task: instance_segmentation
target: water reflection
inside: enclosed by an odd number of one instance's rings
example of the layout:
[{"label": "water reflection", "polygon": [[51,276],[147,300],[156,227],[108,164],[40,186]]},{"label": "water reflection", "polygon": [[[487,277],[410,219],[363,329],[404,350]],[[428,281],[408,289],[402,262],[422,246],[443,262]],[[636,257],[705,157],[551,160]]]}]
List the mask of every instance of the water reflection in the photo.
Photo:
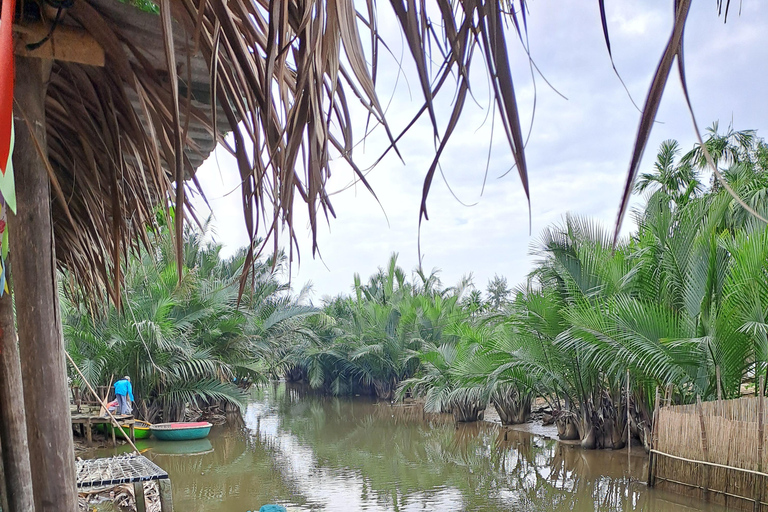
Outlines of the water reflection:
[{"label": "water reflection", "polygon": [[559,510],[596,511],[652,510],[665,511],[702,510],[720,511],[726,510],[647,488],[641,483],[647,471],[645,457],[638,453],[628,458],[626,452],[589,452],[519,432],[484,423],[455,425],[450,417],[424,415],[419,407],[393,407],[363,399],[338,399],[318,396],[296,388],[281,385],[255,392],[241,423],[214,429],[206,444],[175,446],[182,443],[147,443],[145,453],[171,474],[176,509],[186,511],[255,511],[264,503],[281,503],[297,510],[390,511],[444,510],[501,511]]}]

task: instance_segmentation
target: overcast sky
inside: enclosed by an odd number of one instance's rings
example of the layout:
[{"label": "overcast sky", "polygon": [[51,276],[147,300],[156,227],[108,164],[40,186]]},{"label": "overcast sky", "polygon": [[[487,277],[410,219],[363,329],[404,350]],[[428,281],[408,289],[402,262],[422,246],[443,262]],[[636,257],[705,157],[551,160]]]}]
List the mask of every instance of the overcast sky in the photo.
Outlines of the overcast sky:
[{"label": "overcast sky", "polygon": [[[534,84],[537,92],[533,130],[526,150],[531,192],[532,235],[529,231],[528,207],[516,170],[508,173],[513,161],[497,122],[494,132],[488,111],[488,85],[477,68],[473,93],[478,105],[470,104],[441,161],[445,179],[436,176],[428,201],[430,220],[421,226],[421,245],[424,269],[440,268],[443,285],[451,285],[470,272],[481,290],[495,274],[507,276],[511,286],[523,282],[533,263],[529,248],[543,228],[562,219],[567,212],[593,217],[610,229],[614,224],[640,115],[613,72],[604,42],[597,3],[578,0],[538,0],[530,2],[529,29],[532,57],[548,81],[568,99],[563,99],[537,76]],[[401,266],[409,271],[418,265],[418,216],[423,180],[434,152],[430,126],[421,122],[399,146],[405,163],[390,155],[367,175],[382,206],[361,186],[346,188],[353,176],[343,163],[333,163],[329,191],[343,190],[331,198],[338,217],[319,227],[320,255],[313,259],[305,205],[297,203],[297,229],[302,258],[291,269],[294,290],[311,280],[315,298],[350,292],[354,271],[366,279],[396,251]],[[739,2],[734,2],[726,25],[717,14],[715,0],[694,1],[685,34],[686,67],[691,97],[702,130],[718,119],[723,130],[733,121],[734,129],[757,129],[760,136],[768,136],[768,1],[744,0],[739,16]],[[672,1],[615,0],[605,3],[615,63],[635,101],[641,106],[672,25]],[[233,158],[218,150],[197,172],[214,214],[215,239],[224,244],[226,256],[247,242],[241,207],[238,173]],[[672,72],[640,172],[650,170],[661,140],[676,138],[685,150],[692,147],[695,137],[676,73]],[[406,64],[407,81],[399,76],[394,58],[381,60],[378,92],[393,128],[402,127],[420,105],[417,81]],[[520,42],[510,37],[508,45],[513,58],[513,76],[526,132],[533,112],[534,85]],[[384,138],[376,131],[354,155],[364,168],[380,155]],[[394,21],[385,16],[390,7],[380,4],[382,32],[399,58],[400,37]],[[439,102],[443,128],[448,117],[453,91]],[[202,201],[193,201],[202,216],[209,212]],[[364,115],[358,118],[356,137],[363,132]],[[486,161],[490,161],[485,189],[483,185]],[[625,222],[624,233],[633,228],[631,219]]]}]

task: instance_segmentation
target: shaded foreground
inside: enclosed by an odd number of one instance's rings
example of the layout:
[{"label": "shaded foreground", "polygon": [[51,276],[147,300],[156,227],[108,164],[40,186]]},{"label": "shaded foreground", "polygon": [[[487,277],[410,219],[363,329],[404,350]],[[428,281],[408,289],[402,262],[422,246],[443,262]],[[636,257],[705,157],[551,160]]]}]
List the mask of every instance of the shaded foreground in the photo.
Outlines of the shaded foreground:
[{"label": "shaded foreground", "polygon": [[[721,511],[728,510],[645,487],[647,459],[640,449],[628,457],[626,451],[588,451],[482,422],[455,426],[450,416],[425,416],[419,407],[393,407],[361,398],[347,399],[322,397],[283,384],[253,393],[242,422],[214,429],[208,439],[183,443],[144,442],[139,448],[172,476],[175,508],[187,511],[222,511],[257,510],[261,504],[278,502],[300,510],[480,510],[569,510],[582,511],[647,510],[670,511],[699,510]],[[110,455],[112,450],[93,452],[98,456]]]}]

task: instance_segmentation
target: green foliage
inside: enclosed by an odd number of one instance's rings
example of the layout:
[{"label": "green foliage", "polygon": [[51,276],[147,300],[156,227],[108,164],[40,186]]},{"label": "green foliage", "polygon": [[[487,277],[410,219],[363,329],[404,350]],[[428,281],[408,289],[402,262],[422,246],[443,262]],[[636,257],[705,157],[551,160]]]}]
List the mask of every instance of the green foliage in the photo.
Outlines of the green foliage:
[{"label": "green foliage", "polygon": [[133,6],[142,11],[155,14],[159,14],[159,5],[151,0],[118,0],[122,3],[126,3]]},{"label": "green foliage", "polygon": [[[504,277],[496,276],[488,283],[486,300],[472,285],[471,276],[454,287],[442,289],[437,270],[428,275],[417,269],[411,285],[394,257],[365,284],[356,275],[354,296],[327,300],[324,312],[332,320],[298,358],[311,385],[337,393],[371,393],[390,400],[394,388],[398,399],[421,398],[427,412],[453,412],[459,420],[476,420],[488,404],[493,404],[506,423],[526,420],[534,396],[547,401],[563,437],[576,437],[588,448],[623,447],[628,432],[647,443],[650,435],[650,417],[656,389],[670,390],[673,401],[684,403],[717,397],[717,370],[725,397],[737,397],[768,369],[768,228],[748,213],[718,182],[706,190],[699,177],[705,163],[701,146],[681,156],[677,141],[664,141],[652,171],[641,176],[636,190],[647,193],[645,207],[635,212],[638,230],[614,246],[613,234],[589,219],[568,215],[562,223],[545,228],[533,250],[538,259],[526,285],[512,294]],[[705,143],[728,184],[758,213],[768,214],[768,148],[752,131],[718,133],[714,124]]]},{"label": "green foliage", "polygon": [[[91,311],[74,299],[76,293],[64,292],[62,315],[67,349],[90,383],[105,385],[112,378],[128,375],[132,378],[139,414],[151,422],[159,418],[171,421],[182,419],[188,404],[199,407],[223,401],[239,406],[243,397],[241,387],[234,384],[260,382],[274,374],[282,346],[294,346],[315,336],[308,326],[310,318],[318,312],[315,308],[299,305],[290,296],[288,287],[278,279],[285,259],[280,255],[274,266],[271,260],[255,262],[244,275],[248,285],[240,297],[239,286],[245,260],[244,250],[225,260],[220,257],[221,246],[207,242],[205,231],[186,230],[183,251],[183,278],[178,281],[174,251],[166,229],[157,234],[159,249],[154,254],[144,251],[129,260],[126,266],[121,311],[111,304],[100,311]],[[73,373],[72,378],[77,382],[80,378]]]}]

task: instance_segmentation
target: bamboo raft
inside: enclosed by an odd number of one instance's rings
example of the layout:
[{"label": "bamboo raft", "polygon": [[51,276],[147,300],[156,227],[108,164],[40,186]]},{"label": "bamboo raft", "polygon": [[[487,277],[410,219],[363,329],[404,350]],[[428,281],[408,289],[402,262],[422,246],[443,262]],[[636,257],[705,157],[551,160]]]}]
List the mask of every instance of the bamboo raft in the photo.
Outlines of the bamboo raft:
[{"label": "bamboo raft", "polygon": [[168,474],[162,469],[144,456],[134,454],[105,458],[82,460],[77,460],[76,467],[77,488],[79,493],[87,493],[91,491],[127,484],[133,484],[136,505],[139,511],[144,511],[144,482],[156,481],[158,485],[160,507],[162,511],[173,511],[171,486]]}]

